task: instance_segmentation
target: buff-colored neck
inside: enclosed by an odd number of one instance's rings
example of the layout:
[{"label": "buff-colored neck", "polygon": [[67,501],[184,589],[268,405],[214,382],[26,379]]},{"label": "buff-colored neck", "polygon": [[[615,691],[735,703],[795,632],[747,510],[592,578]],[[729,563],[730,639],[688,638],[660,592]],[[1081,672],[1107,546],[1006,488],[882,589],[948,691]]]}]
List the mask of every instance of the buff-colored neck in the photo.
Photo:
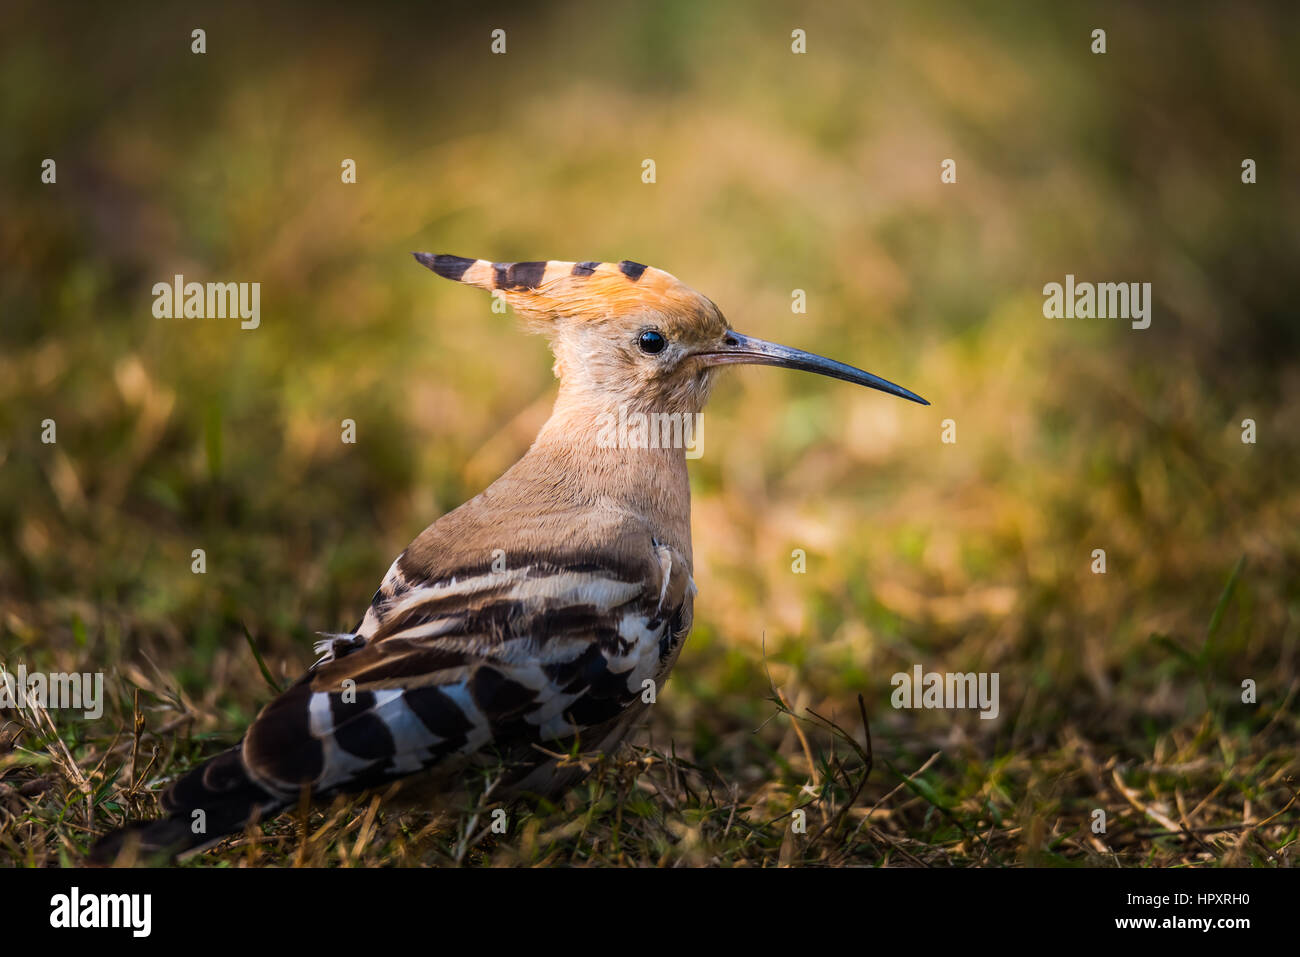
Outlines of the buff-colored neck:
[{"label": "buff-colored neck", "polygon": [[653,527],[663,529],[663,538],[689,555],[690,489],[684,448],[680,447],[650,448],[619,425],[619,406],[591,400],[586,394],[562,388],[551,416],[528,451],[510,473],[527,474],[544,485],[563,484],[565,498],[580,506],[626,510],[642,517]]}]

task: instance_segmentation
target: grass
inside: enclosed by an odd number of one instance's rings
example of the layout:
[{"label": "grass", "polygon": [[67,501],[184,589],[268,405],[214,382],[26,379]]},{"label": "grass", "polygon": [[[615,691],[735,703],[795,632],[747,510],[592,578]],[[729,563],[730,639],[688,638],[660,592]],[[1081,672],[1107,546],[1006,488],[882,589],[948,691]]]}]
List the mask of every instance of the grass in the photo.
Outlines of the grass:
[{"label": "grass", "polygon": [[[301,808],[231,837],[185,866],[568,866],[1281,866],[1293,863],[1298,824],[1292,706],[1300,681],[1293,681],[1279,707],[1244,711],[1225,696],[1196,720],[1162,722],[1137,714],[1123,715],[1127,729],[1100,730],[1069,720],[1049,733],[1015,724],[1009,734],[982,741],[978,727],[950,727],[945,740],[908,732],[896,717],[874,736],[864,697],[848,713],[829,717],[805,704],[811,690],[793,681],[772,687],[756,707],[768,716],[755,727],[730,724],[722,714],[685,749],[674,739],[656,747],[657,715],[646,740],[609,755],[570,755],[591,774],[557,803],[525,801],[503,807],[478,800],[471,781],[467,797],[417,809],[401,800],[402,785]],[[97,831],[154,812],[156,788],[229,742],[230,735],[191,734],[196,717],[183,692],[144,681],[102,727],[118,726],[112,737],[60,732],[43,709],[26,709],[6,727],[0,847],[12,865],[78,864]],[[1194,678],[1231,603],[1241,564],[1224,587],[1201,651],[1174,656]]]},{"label": "grass", "polygon": [[[434,808],[361,795],[270,819],[182,866],[341,865],[1290,866],[1296,861],[1300,667],[1300,381],[1294,309],[1300,190],[1282,174],[1299,148],[1291,51],[1297,15],[1261,4],[1189,11],[1175,20],[1121,3],[1079,14],[1041,5],[982,19],[958,3],[800,13],[809,54],[789,54],[790,12],[779,6],[669,4],[616,13],[573,4],[551,16],[511,13],[507,57],[486,52],[492,22],[462,13],[429,29],[424,9],[292,5],[208,12],[209,53],[189,54],[189,18],[132,7],[87,13],[73,26],[36,4],[5,8],[25,29],[0,29],[0,126],[0,256],[0,662],[12,670],[104,672],[107,699],[101,719],[9,709],[0,712],[0,864],[76,866],[97,833],[157,810],[156,793],[179,774],[232,743],[273,692],[308,666],[315,633],[352,627],[392,558],[428,523],[480,490],[525,450],[553,397],[548,355],[473,291],[439,282],[410,260],[411,249],[499,258],[638,259],[667,269],[716,300],[738,329],[862,365],[932,399],[928,410],[827,381],[756,368],[724,377],[706,414],[705,455],[692,465],[697,626],[645,729],[557,804],[508,807],[504,835],[471,793]],[[262,327],[153,318],[149,288],[179,272],[192,279],[263,282]],[[1064,278],[1153,282],[1153,326],[1043,318],[1041,287]],[[892,708],[890,677],[919,663],[927,671],[998,672],[1000,715]],[[1106,20],[1110,52],[1088,53],[1093,18]],[[58,158],[58,185],[38,183],[44,157]],[[1239,182],[1242,156],[1259,162],[1258,184]],[[341,158],[357,159],[358,183],[339,183]],[[657,159],[658,183],[640,182],[642,158]],[[957,158],[958,183],[939,183],[945,157]],[[793,289],[807,292],[808,313],[790,313]],[[357,444],[340,442],[342,419],[356,421]]]}]

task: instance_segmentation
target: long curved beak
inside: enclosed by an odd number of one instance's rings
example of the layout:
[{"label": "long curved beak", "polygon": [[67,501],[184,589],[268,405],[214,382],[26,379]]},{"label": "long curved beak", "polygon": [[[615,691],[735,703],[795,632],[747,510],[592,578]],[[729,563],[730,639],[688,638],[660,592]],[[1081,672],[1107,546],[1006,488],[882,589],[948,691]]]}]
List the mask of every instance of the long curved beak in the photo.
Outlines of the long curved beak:
[{"label": "long curved beak", "polygon": [[769,365],[811,372],[874,389],[924,405],[930,404],[926,399],[896,384],[863,370],[811,353],[730,331],[724,337],[721,344],[696,354],[708,365],[748,364]]}]

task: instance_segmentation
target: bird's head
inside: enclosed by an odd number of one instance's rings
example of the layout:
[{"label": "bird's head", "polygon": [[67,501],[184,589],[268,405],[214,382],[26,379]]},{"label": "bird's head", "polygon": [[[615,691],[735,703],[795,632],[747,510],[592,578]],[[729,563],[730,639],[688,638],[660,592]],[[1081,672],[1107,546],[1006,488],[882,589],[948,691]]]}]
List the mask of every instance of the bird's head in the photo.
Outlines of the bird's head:
[{"label": "bird's head", "polygon": [[628,261],[614,263],[550,261],[502,263],[415,252],[415,257],[438,275],[493,291],[503,297],[528,324],[549,336],[556,359],[555,370],[570,398],[586,398],[604,408],[623,406],[635,411],[696,412],[704,406],[718,367],[735,364],[765,364],[813,372],[869,387],[922,404],[929,404],[917,394],[870,373],[811,353],[746,336],[733,329],[715,304],[662,270]]}]

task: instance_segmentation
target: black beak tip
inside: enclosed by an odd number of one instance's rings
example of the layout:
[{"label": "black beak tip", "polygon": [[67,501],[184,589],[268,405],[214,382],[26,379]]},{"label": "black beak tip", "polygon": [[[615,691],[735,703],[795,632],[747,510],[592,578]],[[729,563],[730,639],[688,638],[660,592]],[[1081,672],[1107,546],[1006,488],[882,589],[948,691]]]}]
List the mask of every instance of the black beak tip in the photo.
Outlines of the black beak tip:
[{"label": "black beak tip", "polygon": [[428,268],[433,269],[436,256],[426,252],[412,252],[412,254],[417,261]]}]

